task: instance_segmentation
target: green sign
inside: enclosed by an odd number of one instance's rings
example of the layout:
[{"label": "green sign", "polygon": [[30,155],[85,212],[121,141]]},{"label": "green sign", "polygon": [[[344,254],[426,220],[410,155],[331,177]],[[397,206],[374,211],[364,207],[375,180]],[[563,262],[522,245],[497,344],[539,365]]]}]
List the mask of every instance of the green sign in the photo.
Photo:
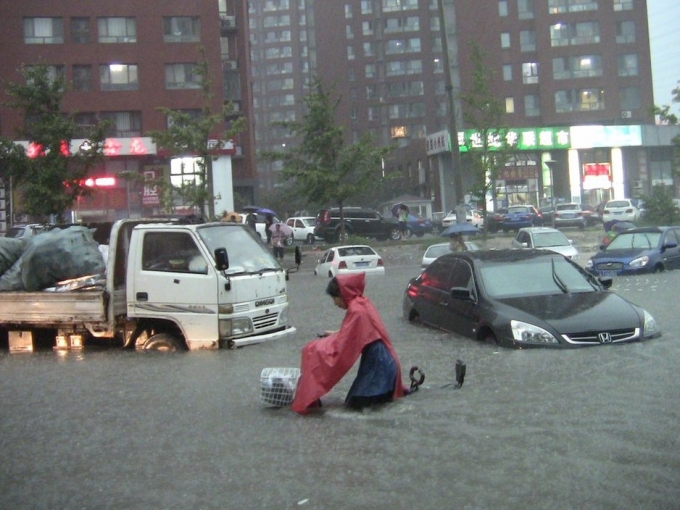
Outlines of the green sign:
[{"label": "green sign", "polygon": [[[534,150],[569,149],[571,145],[569,127],[548,127],[546,128],[511,128],[499,130],[490,130],[487,136],[488,150]],[[484,137],[479,131],[473,130],[458,131],[458,141],[461,152],[481,150],[484,145]]]}]

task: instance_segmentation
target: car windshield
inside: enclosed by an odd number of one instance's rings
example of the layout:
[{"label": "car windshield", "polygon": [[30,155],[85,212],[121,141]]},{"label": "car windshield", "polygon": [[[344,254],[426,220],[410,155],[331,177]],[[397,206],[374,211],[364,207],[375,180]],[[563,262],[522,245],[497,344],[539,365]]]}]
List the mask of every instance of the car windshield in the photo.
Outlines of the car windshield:
[{"label": "car windshield", "polygon": [[534,245],[536,248],[540,248],[560,246],[564,246],[570,244],[567,238],[563,233],[558,231],[554,232],[536,233],[533,236],[534,241]]},{"label": "car windshield", "polygon": [[599,289],[585,275],[563,257],[559,256],[548,256],[518,261],[485,262],[479,271],[481,283],[489,296],[497,299],[528,296],[594,292]]},{"label": "car windshield", "polygon": [[367,246],[351,246],[353,247],[338,248],[338,254],[342,257],[351,256],[355,256],[376,255],[375,251],[371,248]]},{"label": "car windshield", "polygon": [[230,266],[227,272],[231,274],[257,272],[269,270],[280,270],[281,266],[270,251],[265,247],[251,228],[238,224],[226,224],[220,225],[208,225],[198,230],[200,236],[213,255],[217,248],[226,248]]},{"label": "car windshield", "polygon": [[606,250],[623,249],[650,249],[658,246],[661,236],[661,232],[625,232],[616,236],[607,247]]}]

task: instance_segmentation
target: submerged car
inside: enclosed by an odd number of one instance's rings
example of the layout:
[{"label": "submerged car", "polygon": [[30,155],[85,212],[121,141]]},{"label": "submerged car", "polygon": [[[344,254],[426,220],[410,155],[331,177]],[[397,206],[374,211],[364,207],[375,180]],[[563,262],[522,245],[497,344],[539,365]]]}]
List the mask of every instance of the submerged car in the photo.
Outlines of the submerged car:
[{"label": "submerged car", "polygon": [[[426,250],[421,261],[421,267],[424,268],[430,264],[436,259],[441,256],[452,252],[450,241],[445,243],[439,243],[429,246]],[[465,251],[476,251],[480,249],[478,245],[470,241],[464,241]]]},{"label": "submerged car", "polygon": [[597,276],[608,277],[658,272],[680,268],[680,227],[640,227],[626,230],[618,234],[614,238],[586,263],[586,270]]},{"label": "submerged car", "polygon": [[661,332],[652,316],[647,311],[609,290],[612,280],[599,280],[562,255],[544,250],[511,250],[507,249],[452,253],[438,258],[418,276],[410,280],[404,293],[402,309],[404,318],[411,322],[421,323],[477,340],[496,343],[501,346],[518,348],[539,347],[577,347],[638,341],[659,336]]},{"label": "submerged car", "polygon": [[509,230],[513,229],[517,230],[524,227],[543,226],[542,215],[533,205],[518,205],[509,207],[503,217],[502,226],[503,232],[507,233]]},{"label": "submerged car", "polygon": [[385,275],[385,271],[384,262],[378,253],[372,248],[366,245],[345,245],[331,248],[324,253],[319,260],[314,270],[314,275],[326,275],[329,277],[333,277],[339,274],[363,272],[367,274]]},{"label": "submerged car", "polygon": [[578,250],[573,246],[572,241],[567,238],[561,231],[548,227],[529,227],[520,229],[511,244],[511,247],[516,249],[527,248],[538,248],[547,249],[554,252],[559,253],[571,259],[579,259]]}]

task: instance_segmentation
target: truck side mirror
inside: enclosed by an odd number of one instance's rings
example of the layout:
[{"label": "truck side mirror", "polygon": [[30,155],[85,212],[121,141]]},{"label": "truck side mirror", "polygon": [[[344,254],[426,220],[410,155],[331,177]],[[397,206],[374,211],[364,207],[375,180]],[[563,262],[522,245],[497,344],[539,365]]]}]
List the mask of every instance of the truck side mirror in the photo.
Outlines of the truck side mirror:
[{"label": "truck side mirror", "polygon": [[218,271],[223,271],[229,269],[229,263],[227,251],[225,248],[217,248],[214,252],[214,256],[216,267]]}]

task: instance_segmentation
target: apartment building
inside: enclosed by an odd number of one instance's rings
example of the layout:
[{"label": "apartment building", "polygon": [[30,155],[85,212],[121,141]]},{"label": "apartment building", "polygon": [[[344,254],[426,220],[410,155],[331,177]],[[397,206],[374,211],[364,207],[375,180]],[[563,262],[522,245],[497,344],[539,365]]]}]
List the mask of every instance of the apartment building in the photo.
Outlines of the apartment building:
[{"label": "apartment building", "polygon": [[[203,106],[200,77],[194,71],[203,47],[212,86],[211,110],[218,112],[226,101],[234,105],[233,115],[248,115],[252,101],[248,81],[247,30],[247,9],[239,0],[196,0],[189,2],[149,2],[138,0],[119,2],[65,0],[58,2],[0,0],[0,75],[7,81],[21,81],[21,66],[45,64],[53,75],[63,77],[67,85],[62,104],[64,110],[75,115],[76,122],[85,127],[100,119],[110,120],[112,127],[107,138],[105,163],[90,172],[94,182],[106,182],[109,187],[99,189],[89,198],[74,205],[74,219],[108,220],[159,213],[158,199],[154,189],[119,176],[131,173],[154,179],[163,176],[174,183],[196,179],[195,165],[176,165],[161,154],[147,135],[149,131],[166,129],[168,120],[157,108],[162,107],[198,114]],[[253,134],[245,130],[224,147],[215,163],[213,178],[218,196],[214,211],[233,207],[233,192],[249,201],[253,200],[256,176],[253,164]],[[16,140],[16,130],[22,121],[17,111],[0,106],[0,135],[26,144],[31,141]],[[229,126],[232,116],[216,129],[216,136]],[[0,99],[7,100],[2,89]],[[9,217],[8,221],[25,219]]]}]

